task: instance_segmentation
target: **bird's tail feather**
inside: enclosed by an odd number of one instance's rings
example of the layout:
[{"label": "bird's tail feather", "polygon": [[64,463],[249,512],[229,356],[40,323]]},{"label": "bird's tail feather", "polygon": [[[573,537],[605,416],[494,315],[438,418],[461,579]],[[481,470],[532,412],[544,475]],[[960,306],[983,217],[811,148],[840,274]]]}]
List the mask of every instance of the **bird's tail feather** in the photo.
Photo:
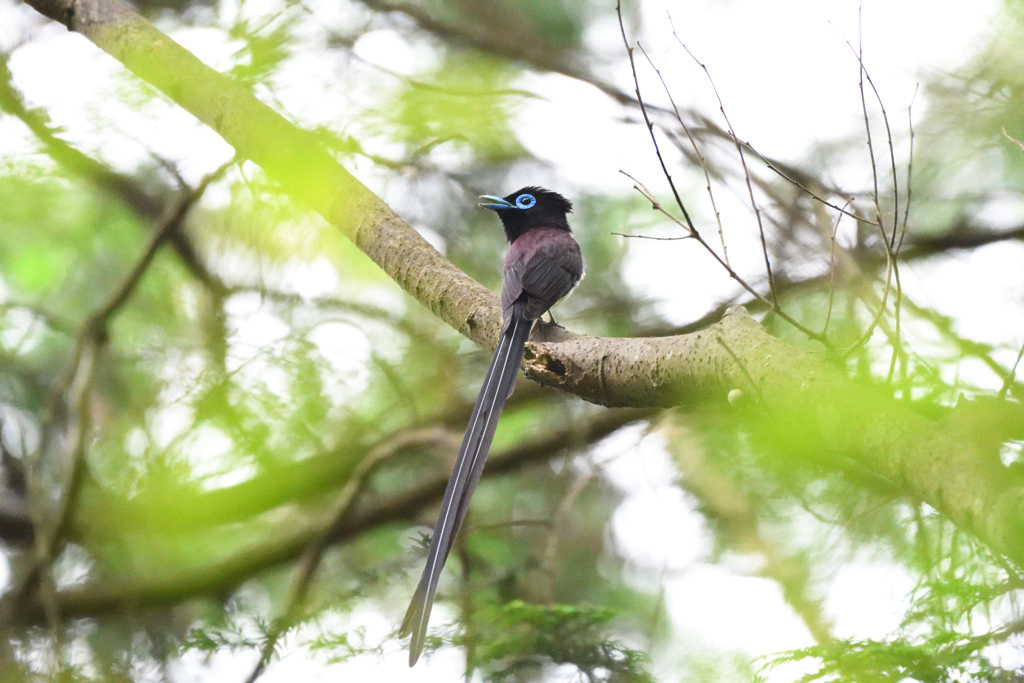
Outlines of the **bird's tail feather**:
[{"label": "bird's tail feather", "polygon": [[452,473],[444,497],[429,549],[426,565],[399,632],[399,636],[411,635],[410,648],[410,667],[415,664],[423,650],[428,622],[441,571],[468,510],[470,499],[480,478],[502,409],[514,385],[533,322],[524,316],[525,303],[517,303],[499,342],[483,385],[479,393]]}]

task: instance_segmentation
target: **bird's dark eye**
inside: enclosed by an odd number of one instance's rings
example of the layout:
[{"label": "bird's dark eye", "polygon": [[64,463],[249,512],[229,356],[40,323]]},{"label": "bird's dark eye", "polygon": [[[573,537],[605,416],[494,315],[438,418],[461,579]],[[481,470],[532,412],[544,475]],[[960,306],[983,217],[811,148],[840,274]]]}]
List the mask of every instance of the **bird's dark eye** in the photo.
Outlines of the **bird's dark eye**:
[{"label": "bird's dark eye", "polygon": [[530,194],[521,194],[516,200],[516,206],[521,209],[528,209],[532,207],[536,204],[536,200],[534,196]]}]

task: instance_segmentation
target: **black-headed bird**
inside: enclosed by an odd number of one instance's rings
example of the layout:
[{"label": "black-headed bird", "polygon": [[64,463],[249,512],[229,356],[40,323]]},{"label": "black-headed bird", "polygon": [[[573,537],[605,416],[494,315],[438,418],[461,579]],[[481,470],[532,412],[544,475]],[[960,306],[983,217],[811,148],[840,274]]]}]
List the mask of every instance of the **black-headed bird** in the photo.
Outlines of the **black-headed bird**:
[{"label": "black-headed bird", "polygon": [[410,667],[415,664],[423,649],[429,618],[441,572],[468,510],[470,499],[480,478],[504,403],[512,391],[533,323],[573,289],[583,277],[584,269],[580,248],[572,235],[567,216],[572,210],[572,203],[558,193],[531,185],[502,198],[490,195],[481,196],[479,206],[495,211],[501,220],[510,247],[506,256],[502,277],[501,300],[503,315],[502,334],[476,402],[445,492],[431,541],[425,568],[400,630],[399,636],[410,635]]}]

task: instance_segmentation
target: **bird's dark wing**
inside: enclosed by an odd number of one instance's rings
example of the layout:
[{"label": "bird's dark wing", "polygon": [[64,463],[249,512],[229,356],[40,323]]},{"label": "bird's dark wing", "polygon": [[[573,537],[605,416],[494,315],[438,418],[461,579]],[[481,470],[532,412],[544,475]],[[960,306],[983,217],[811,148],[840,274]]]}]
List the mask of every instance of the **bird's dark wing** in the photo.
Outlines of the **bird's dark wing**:
[{"label": "bird's dark wing", "polygon": [[522,278],[526,265],[525,261],[518,259],[514,260],[510,258],[506,260],[506,267],[502,277],[502,283],[500,295],[504,320],[506,328],[509,321],[509,314],[514,304],[523,293]]},{"label": "bird's dark wing", "polygon": [[538,318],[574,288],[583,276],[583,264],[579,246],[568,232],[553,229],[527,233],[515,242],[510,250],[502,282],[501,299],[506,318],[513,305],[524,293],[528,295],[525,317],[532,320]]}]

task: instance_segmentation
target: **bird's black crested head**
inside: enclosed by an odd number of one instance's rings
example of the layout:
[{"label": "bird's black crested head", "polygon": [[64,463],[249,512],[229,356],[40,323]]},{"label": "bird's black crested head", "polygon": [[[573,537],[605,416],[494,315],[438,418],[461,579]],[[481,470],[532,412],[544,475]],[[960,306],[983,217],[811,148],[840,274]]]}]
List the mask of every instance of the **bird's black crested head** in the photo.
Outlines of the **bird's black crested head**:
[{"label": "bird's black crested head", "polygon": [[481,195],[479,206],[493,210],[497,213],[502,222],[508,241],[513,242],[521,235],[532,230],[542,228],[555,228],[571,232],[566,215],[572,212],[572,203],[560,194],[537,186],[527,186],[502,198],[491,195]]}]

